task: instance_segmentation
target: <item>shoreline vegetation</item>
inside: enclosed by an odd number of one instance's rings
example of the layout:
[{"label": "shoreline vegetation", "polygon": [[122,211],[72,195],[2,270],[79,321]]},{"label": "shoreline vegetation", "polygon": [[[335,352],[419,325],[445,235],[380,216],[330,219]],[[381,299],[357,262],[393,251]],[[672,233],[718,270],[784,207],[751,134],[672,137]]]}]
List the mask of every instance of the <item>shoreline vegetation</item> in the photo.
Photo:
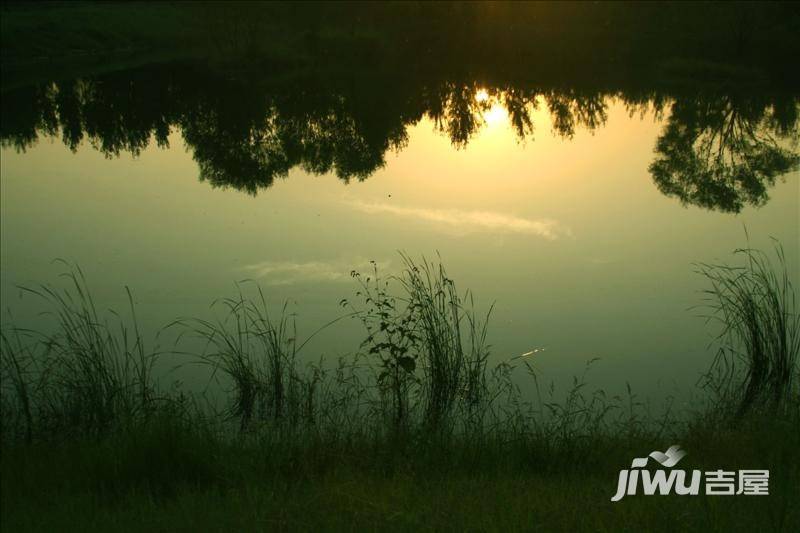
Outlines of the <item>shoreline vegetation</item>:
[{"label": "shoreline vegetation", "polygon": [[[528,529],[664,529],[716,530],[766,527],[789,531],[800,522],[800,512],[792,503],[800,477],[797,449],[800,444],[800,326],[793,287],[780,246],[773,257],[752,249],[737,250],[743,261],[730,265],[697,265],[709,284],[703,308],[720,325],[719,354],[701,387],[708,401],[685,412],[650,413],[631,391],[621,397],[590,389],[584,377],[577,377],[562,402],[539,388],[538,375],[525,359],[490,365],[487,331],[491,313],[477,313],[471,294],[460,292],[441,264],[404,257],[405,269],[398,277],[383,279],[378,271],[352,274],[358,288],[353,298],[340,302],[346,318],[361,321],[366,335],[357,352],[332,364],[301,364],[302,344],[286,308],[275,311],[259,288],[216,302],[225,312],[218,321],[184,319],[167,326],[204,340],[208,349],[194,360],[220,375],[229,391],[225,410],[216,410],[181,389],[160,389],[154,376],[157,360],[168,355],[151,349],[138,330],[132,295],[129,320],[116,313],[99,314],[80,269],[71,266],[64,275],[66,289],[45,285],[23,289],[46,300],[59,327],[49,335],[4,323],[2,335],[2,506],[4,530],[136,529],[143,525],[172,530],[253,528]],[[676,442],[691,452],[686,462],[696,468],[769,468],[772,473],[768,499],[634,498],[622,508],[610,506],[617,471],[646,450],[663,449]],[[523,372],[537,399],[528,399],[512,375]],[[563,513],[578,503],[585,513]]]}]

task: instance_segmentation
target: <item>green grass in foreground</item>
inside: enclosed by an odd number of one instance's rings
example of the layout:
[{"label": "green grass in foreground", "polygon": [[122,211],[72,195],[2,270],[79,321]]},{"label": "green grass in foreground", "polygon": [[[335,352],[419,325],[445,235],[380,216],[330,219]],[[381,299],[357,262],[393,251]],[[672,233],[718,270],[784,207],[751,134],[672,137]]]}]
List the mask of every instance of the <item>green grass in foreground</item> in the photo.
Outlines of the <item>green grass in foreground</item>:
[{"label": "green grass in foreground", "polygon": [[[430,530],[795,531],[800,527],[800,509],[795,504],[800,484],[800,406],[797,391],[797,313],[783,255],[776,268],[764,255],[745,250],[748,261],[740,267],[702,265],[701,270],[712,282],[710,310],[728,326],[720,339],[728,361],[740,361],[739,371],[725,367],[721,382],[712,372],[706,391],[711,397],[688,412],[651,414],[633,396],[618,398],[592,390],[578,377],[563,401],[542,398],[536,374],[526,367],[538,400],[525,399],[509,363],[487,368],[486,316],[475,314],[470,296],[461,296],[441,265],[406,260],[407,269],[398,280],[354,274],[360,288],[353,302],[341,302],[365,326],[367,337],[356,354],[333,365],[299,366],[297,354],[303,348],[286,313],[270,317],[263,295],[251,300],[242,294],[219,303],[227,311],[215,321],[183,320],[171,326],[206,340],[208,350],[195,358],[226,378],[232,394],[225,413],[216,413],[181,391],[160,391],[152,378],[153,365],[163,354],[147,349],[131,312],[131,322],[98,314],[80,270],[68,274],[68,290],[46,286],[30,289],[51,304],[58,328],[47,336],[9,326],[2,331],[2,528],[11,531],[162,530],[167,531],[289,529],[316,530]],[[630,496],[611,504],[619,470],[628,468],[632,459],[679,443],[688,453],[680,467],[703,470],[770,469],[770,496]]]},{"label": "green grass in foreground", "polygon": [[536,439],[514,443],[466,443],[430,448],[386,442],[329,445],[318,443],[294,450],[252,442],[221,443],[190,433],[179,435],[165,428],[151,433],[27,449],[4,449],[2,459],[2,501],[4,531],[54,531],[121,530],[197,531],[297,529],[306,530],[397,530],[510,531],[525,530],[560,531],[591,530],[626,531],[796,531],[800,523],[800,510],[795,504],[800,478],[800,466],[796,452],[800,442],[795,417],[794,426],[760,422],[727,432],[693,430],[680,441],[689,454],[684,460],[685,468],[771,468],[769,497],[638,496],[611,503],[616,473],[634,457],[672,443],[656,438],[590,439],[572,453],[542,448]]}]

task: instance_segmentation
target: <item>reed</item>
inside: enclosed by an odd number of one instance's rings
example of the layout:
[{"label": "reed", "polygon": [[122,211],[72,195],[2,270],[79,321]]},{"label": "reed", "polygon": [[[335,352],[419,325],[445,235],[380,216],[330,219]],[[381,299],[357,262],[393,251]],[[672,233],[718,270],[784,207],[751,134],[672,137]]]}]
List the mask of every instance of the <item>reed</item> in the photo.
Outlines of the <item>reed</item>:
[{"label": "reed", "polygon": [[757,408],[779,409],[791,404],[798,397],[800,338],[800,315],[798,311],[795,292],[782,246],[775,242],[773,260],[765,252],[749,248],[738,249],[734,253],[744,260],[738,265],[699,263],[697,271],[708,280],[710,287],[704,291],[708,320],[716,322],[721,329],[718,335],[719,351],[709,374],[715,377],[715,389],[724,395],[727,402],[737,402],[736,416],[740,417]]},{"label": "reed", "polygon": [[[183,319],[170,325],[184,335],[202,339],[205,350],[179,352],[210,369],[210,377],[229,389],[229,403],[222,418],[181,390],[160,393],[152,373],[161,352],[148,349],[139,331],[131,293],[129,317],[98,313],[82,271],[72,266],[64,276],[68,286],[61,289],[45,285],[24,289],[48,303],[55,328],[48,335],[4,324],[1,336],[3,440],[28,443],[74,435],[103,435],[134,429],[156,417],[202,422],[225,438],[268,439],[272,446],[292,448],[314,442],[333,447],[360,441],[406,454],[424,443],[456,443],[462,440],[532,442],[547,449],[576,450],[592,440],[622,434],[633,440],[656,433],[664,435],[685,423],[668,407],[663,415],[649,414],[629,386],[626,397],[590,389],[586,373],[575,378],[571,388],[561,394],[546,386],[527,358],[517,358],[488,367],[487,323],[492,310],[479,315],[470,292],[460,293],[442,265],[402,255],[405,268],[400,275],[383,279],[375,268],[369,277],[352,272],[359,285],[356,302],[342,301],[344,307],[366,327],[366,337],[359,350],[331,362],[300,357],[306,342],[298,342],[295,316],[284,306],[273,310],[259,287],[249,292],[241,284],[235,296],[215,302],[217,319]],[[782,249],[776,248],[777,266],[755,249],[740,250],[747,261],[740,267],[700,265],[699,270],[712,282],[707,294],[712,319],[721,321],[723,352],[713,367],[719,404],[726,412],[721,420],[740,419],[756,406],[783,414],[799,406],[797,386],[799,330],[793,289]],[[395,462],[394,454],[379,453],[387,465]],[[239,431],[230,432],[229,421],[236,420]]]},{"label": "reed", "polygon": [[[2,332],[2,497],[3,526],[13,530],[86,530],[89,516],[105,516],[88,529],[107,529],[108,523],[135,530],[151,525],[173,529],[230,529],[232,517],[241,517],[238,529],[260,529],[264,526],[330,528],[332,517],[348,517],[336,523],[344,529],[411,527],[510,529],[534,522],[527,511],[548,506],[552,529],[608,528],[608,503],[617,471],[642,453],[679,441],[701,469],[730,465],[771,468],[769,507],[740,509],[754,499],[633,499],[622,506],[620,528],[678,521],[685,530],[709,530],[769,524],[776,530],[788,529],[800,519],[791,497],[797,484],[800,403],[795,392],[781,388],[781,409],[744,411],[732,426],[730,411],[720,420],[700,407],[694,413],[650,412],[629,386],[625,397],[590,388],[591,361],[566,392],[547,385],[527,357],[487,365],[486,316],[475,314],[471,296],[460,296],[441,265],[407,260],[403,275],[388,279],[357,275],[364,307],[342,302],[369,329],[362,349],[331,364],[321,360],[302,364],[294,319],[286,305],[273,311],[260,290],[253,299],[242,287],[234,297],[217,302],[218,320],[180,320],[171,326],[205,341],[205,352],[187,354],[221,376],[232,392],[224,418],[181,390],[159,393],[151,371],[160,352],[145,349],[132,308],[129,319],[97,313],[82,274],[76,268],[67,273],[68,287],[31,289],[52,307],[56,330],[45,335],[5,325]],[[750,273],[785,292],[747,292],[787,304],[792,301],[782,275],[764,276],[767,264],[753,261]],[[776,377],[759,388],[748,380],[741,396],[785,386],[781,372],[797,362],[787,350],[765,375]],[[579,494],[586,507],[579,520],[564,512]]]},{"label": "reed", "polygon": [[22,408],[26,420],[28,441],[32,438],[34,422],[52,435],[79,432],[102,434],[113,428],[148,416],[157,399],[153,381],[153,369],[159,353],[147,349],[139,330],[131,292],[126,288],[130,309],[130,318],[126,320],[113,311],[106,318],[99,315],[83,273],[76,265],[63,274],[68,286],[62,290],[49,285],[20,288],[42,299],[50,308],[46,313],[55,323],[54,333],[47,334],[12,327],[3,332],[2,352],[4,375],[15,393],[14,398]]},{"label": "reed", "polygon": [[[241,430],[246,430],[255,419],[279,422],[288,417],[294,419],[297,408],[303,403],[299,397],[304,392],[300,386],[297,365],[296,327],[293,316],[288,315],[286,303],[277,321],[271,318],[265,296],[259,287],[256,299],[247,299],[240,285],[237,297],[220,300],[214,303],[223,308],[224,316],[214,322],[201,319],[192,319],[181,322],[186,328],[206,341],[208,349],[198,357],[211,367],[214,375],[218,372],[224,373],[232,382],[234,398],[230,413],[239,420]],[[306,400],[306,405],[313,402],[313,395]],[[313,394],[313,389],[306,389],[306,394]]]},{"label": "reed", "polygon": [[443,265],[430,263],[423,259],[419,264],[406,255],[402,255],[406,268],[401,279],[401,284],[406,293],[420,343],[419,356],[422,360],[423,377],[424,419],[429,426],[435,427],[452,415],[454,410],[460,407],[469,411],[478,409],[486,396],[486,374],[489,349],[486,343],[487,327],[491,309],[483,319],[477,315],[471,293],[467,292],[463,298],[459,295],[454,281],[449,278]]},{"label": "reed", "polygon": [[32,444],[34,423],[32,411],[32,396],[35,385],[30,376],[32,371],[31,366],[36,358],[31,352],[30,345],[23,340],[24,333],[17,328],[6,331],[0,331],[0,382],[3,386],[2,418],[3,422],[2,429],[4,436],[13,435],[24,435],[24,440],[27,445]]}]

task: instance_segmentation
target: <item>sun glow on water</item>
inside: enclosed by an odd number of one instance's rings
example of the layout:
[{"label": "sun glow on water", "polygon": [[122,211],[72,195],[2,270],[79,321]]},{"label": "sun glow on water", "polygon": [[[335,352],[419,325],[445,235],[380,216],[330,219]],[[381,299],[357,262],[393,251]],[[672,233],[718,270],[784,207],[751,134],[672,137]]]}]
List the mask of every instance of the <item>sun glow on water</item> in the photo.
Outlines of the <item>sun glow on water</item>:
[{"label": "sun glow on water", "polygon": [[494,102],[489,109],[482,113],[482,117],[488,127],[505,124],[508,120],[508,113],[504,106],[498,102]]},{"label": "sun glow on water", "polygon": [[484,123],[489,127],[501,125],[508,121],[508,113],[501,101],[495,96],[490,95],[484,87],[476,91],[475,97],[475,101],[479,103],[483,109],[481,113],[481,117]]}]

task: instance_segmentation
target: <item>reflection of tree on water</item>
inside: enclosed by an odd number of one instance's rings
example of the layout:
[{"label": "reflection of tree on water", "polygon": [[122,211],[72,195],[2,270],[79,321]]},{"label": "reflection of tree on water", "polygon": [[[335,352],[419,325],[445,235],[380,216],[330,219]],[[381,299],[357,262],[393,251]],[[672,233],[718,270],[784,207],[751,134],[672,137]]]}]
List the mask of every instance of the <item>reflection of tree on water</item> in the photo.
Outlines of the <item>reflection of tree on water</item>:
[{"label": "reflection of tree on water", "polygon": [[384,164],[384,154],[390,149],[400,146],[405,140],[405,130],[387,130],[369,136],[368,125],[358,122],[356,117],[342,109],[342,102],[332,99],[306,111],[296,109],[288,102],[252,102],[260,112],[254,113],[239,101],[229,101],[215,107],[202,106],[187,111],[180,123],[186,143],[193,148],[195,159],[199,165],[201,178],[217,186],[232,186],[252,193],[271,184],[275,177],[284,177],[295,165],[315,174],[334,172],[343,180],[366,178]]},{"label": "reflection of tree on water", "polygon": [[154,137],[159,146],[166,146],[170,127],[177,122],[178,113],[169,100],[169,86],[155,84],[137,83],[124,76],[110,76],[99,80],[75,80],[49,84],[31,89],[14,91],[2,94],[2,122],[0,126],[0,137],[3,146],[12,146],[22,151],[36,143],[39,134],[54,136],[60,132],[64,144],[74,152],[86,140],[109,158],[125,152],[138,156]]},{"label": "reflection of tree on water", "polygon": [[649,168],[659,190],[686,203],[727,211],[738,211],[746,204],[761,205],[766,201],[768,187],[798,164],[796,141],[798,126],[797,99],[793,97],[773,98],[734,98],[728,94],[676,96],[657,91],[544,88],[506,84],[484,87],[479,84],[445,81],[424,83],[413,80],[303,78],[280,85],[247,84],[211,76],[206,72],[145,69],[84,80],[70,81],[2,94],[2,144],[22,150],[36,142],[38,135],[62,135],[63,142],[74,151],[84,140],[111,158],[125,151],[137,155],[154,139],[160,145],[166,145],[170,128],[179,128],[200,169],[200,177],[215,186],[230,186],[254,194],[297,166],[316,175],[332,172],[342,179],[365,179],[383,165],[387,151],[401,149],[407,141],[407,129],[427,115],[457,149],[466,146],[485,125],[487,112],[500,105],[519,140],[534,136],[533,112],[545,105],[555,134],[569,139],[581,128],[592,131],[606,124],[608,98],[620,98],[632,112],[654,108],[658,114],[670,113],[656,147],[656,158]]},{"label": "reflection of tree on water", "polygon": [[580,126],[592,131],[605,124],[607,118],[605,96],[600,93],[577,93],[573,91],[565,91],[559,92],[551,91],[545,97],[552,119],[554,130],[564,138],[573,138],[576,126]]},{"label": "reflection of tree on water", "polygon": [[712,99],[687,98],[675,101],[667,124],[656,145],[656,159],[650,166],[650,171],[660,191],[668,195],[677,197],[684,203],[731,212],[738,212],[747,204],[762,206],[768,199],[768,187],[774,185],[776,178],[796,168],[800,159],[796,151],[798,118],[796,105],[787,105],[781,108],[751,100],[737,101],[727,95]]}]

